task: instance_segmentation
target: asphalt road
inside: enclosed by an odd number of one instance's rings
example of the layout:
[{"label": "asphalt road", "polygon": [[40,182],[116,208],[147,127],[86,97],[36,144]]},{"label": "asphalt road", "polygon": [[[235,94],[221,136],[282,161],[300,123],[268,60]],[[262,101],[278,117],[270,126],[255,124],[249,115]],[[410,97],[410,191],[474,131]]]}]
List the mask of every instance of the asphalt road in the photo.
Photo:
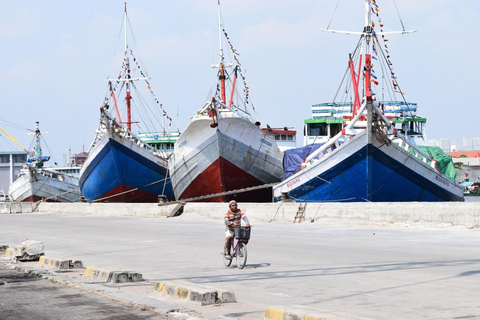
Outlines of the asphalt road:
[{"label": "asphalt road", "polygon": [[272,305],[298,305],[316,309],[342,312],[373,319],[480,319],[480,295],[477,290],[480,283],[480,229],[469,230],[452,228],[430,229],[419,227],[334,225],[325,221],[298,224],[282,223],[257,223],[250,217],[253,226],[246,267],[242,270],[236,269],[234,262],[230,268],[224,267],[221,254],[224,240],[223,221],[192,220],[185,216],[170,218],[145,218],[36,214],[0,215],[0,244],[17,245],[27,238],[44,242],[47,258],[82,260],[84,265],[112,270],[127,270],[141,273],[149,281],[175,281],[195,283],[234,292],[239,303],[225,307],[198,307],[197,311],[206,315],[216,314],[241,319],[262,319],[265,308]]},{"label": "asphalt road", "polygon": [[16,265],[0,264],[0,319],[9,320],[55,320],[72,319],[85,320],[110,319],[139,320],[144,319],[155,320],[169,318],[149,310],[139,310],[127,305],[71,288],[59,284],[39,277],[23,273],[12,268]]}]

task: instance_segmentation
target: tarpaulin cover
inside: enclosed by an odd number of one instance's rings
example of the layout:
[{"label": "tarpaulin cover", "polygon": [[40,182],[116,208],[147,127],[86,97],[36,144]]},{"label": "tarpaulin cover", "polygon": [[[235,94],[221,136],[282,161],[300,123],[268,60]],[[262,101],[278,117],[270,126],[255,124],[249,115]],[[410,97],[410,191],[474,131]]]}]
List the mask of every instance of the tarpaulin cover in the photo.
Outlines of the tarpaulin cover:
[{"label": "tarpaulin cover", "polygon": [[312,144],[302,147],[297,148],[289,149],[284,152],[283,162],[284,174],[282,180],[284,180],[299,171],[300,167],[302,163],[307,157],[321,146],[324,144],[322,143],[320,144]]},{"label": "tarpaulin cover", "polygon": [[36,156],[35,157],[29,158],[26,160],[30,163],[36,161],[41,161],[43,162],[48,161],[50,160],[50,156],[44,156],[40,158],[41,157]]},{"label": "tarpaulin cover", "polygon": [[456,173],[453,162],[451,156],[445,153],[440,147],[436,146],[418,146],[421,150],[430,155],[435,159],[439,168],[442,173],[451,179],[455,181],[456,177]]}]

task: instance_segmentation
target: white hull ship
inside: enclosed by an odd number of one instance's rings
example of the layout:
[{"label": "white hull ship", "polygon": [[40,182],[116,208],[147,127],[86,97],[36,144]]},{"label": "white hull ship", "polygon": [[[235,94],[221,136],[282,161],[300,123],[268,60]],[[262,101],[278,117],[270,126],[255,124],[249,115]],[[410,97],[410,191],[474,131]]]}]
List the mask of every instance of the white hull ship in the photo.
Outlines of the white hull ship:
[{"label": "white hull ship", "polygon": [[[248,91],[238,58],[238,54],[234,49],[221,23],[220,14],[220,3],[218,2],[219,35],[220,51],[219,49],[220,63],[212,67],[219,68],[217,89],[214,96],[192,119],[175,144],[173,157],[169,158],[169,169],[175,196],[178,201],[184,199],[219,202],[235,199],[239,201],[264,202],[271,202],[271,187],[260,187],[279,182],[283,174],[282,160],[283,154],[277,145],[273,137],[262,130],[259,123],[254,123],[249,110]],[[227,40],[237,64],[225,63],[222,42],[223,38]],[[244,83],[244,96],[236,93],[237,80]],[[255,188],[255,190],[244,192],[245,190],[235,193],[234,190]],[[232,92],[227,99],[227,92]],[[226,71],[233,67],[231,73]]]},{"label": "white hull ship", "polygon": [[36,122],[35,137],[36,144],[34,154],[28,158],[28,162],[24,166],[17,175],[15,181],[9,186],[9,195],[12,201],[16,202],[37,201],[60,202],[76,202],[80,201],[80,196],[78,182],[78,178],[66,174],[55,170],[51,168],[43,168],[44,162],[48,161],[50,157],[42,155],[42,151],[40,143],[40,139],[41,133],[39,129],[39,123]]}]

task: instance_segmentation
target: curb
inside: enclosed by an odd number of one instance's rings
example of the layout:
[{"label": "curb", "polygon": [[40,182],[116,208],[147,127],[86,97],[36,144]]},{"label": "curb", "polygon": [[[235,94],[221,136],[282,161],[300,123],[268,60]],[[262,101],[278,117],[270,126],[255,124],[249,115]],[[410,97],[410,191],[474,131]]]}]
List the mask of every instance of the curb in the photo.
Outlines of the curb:
[{"label": "curb", "polygon": [[5,256],[10,257],[15,257],[15,250],[10,248],[6,248],[5,255]]},{"label": "curb", "polygon": [[41,256],[39,259],[39,264],[48,266],[57,269],[66,269],[83,268],[83,264],[81,261],[77,260],[73,262],[71,261],[73,260],[60,260],[48,258],[44,257],[46,256]]},{"label": "curb", "polygon": [[[116,283],[137,282],[144,281],[142,274],[134,272],[128,271],[109,271],[101,269],[91,267],[87,267],[85,270],[85,276],[92,278],[95,280],[112,283]],[[82,261],[76,260],[75,261],[69,260],[59,260],[50,258],[46,258],[44,255],[39,258],[39,264],[44,265],[51,268],[58,269],[84,269]]]},{"label": "curb", "polygon": [[144,281],[142,274],[134,272],[128,271],[109,271],[95,268],[91,267],[87,267],[85,271],[85,276],[90,277],[96,280],[112,283],[116,283],[137,282]]},{"label": "curb", "polygon": [[324,310],[319,310],[301,306],[297,306],[272,306],[265,309],[264,319],[269,320],[371,320],[371,318],[363,317],[341,312],[336,312]]},{"label": "curb", "polygon": [[163,296],[168,295],[174,298],[192,302],[202,305],[209,305],[223,303],[232,303],[236,302],[234,293],[229,291],[223,291],[207,287],[190,284],[187,286],[174,281],[170,282],[157,282],[154,286],[154,290],[160,292]]}]

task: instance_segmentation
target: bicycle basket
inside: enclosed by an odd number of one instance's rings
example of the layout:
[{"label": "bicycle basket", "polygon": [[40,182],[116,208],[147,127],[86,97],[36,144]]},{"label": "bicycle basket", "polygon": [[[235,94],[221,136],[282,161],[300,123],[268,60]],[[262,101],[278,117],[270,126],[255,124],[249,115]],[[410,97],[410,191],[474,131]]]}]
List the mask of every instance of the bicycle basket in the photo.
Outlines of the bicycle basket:
[{"label": "bicycle basket", "polygon": [[250,228],[242,227],[238,227],[240,228],[235,228],[235,238],[238,239],[250,239],[250,233],[251,229]]}]

